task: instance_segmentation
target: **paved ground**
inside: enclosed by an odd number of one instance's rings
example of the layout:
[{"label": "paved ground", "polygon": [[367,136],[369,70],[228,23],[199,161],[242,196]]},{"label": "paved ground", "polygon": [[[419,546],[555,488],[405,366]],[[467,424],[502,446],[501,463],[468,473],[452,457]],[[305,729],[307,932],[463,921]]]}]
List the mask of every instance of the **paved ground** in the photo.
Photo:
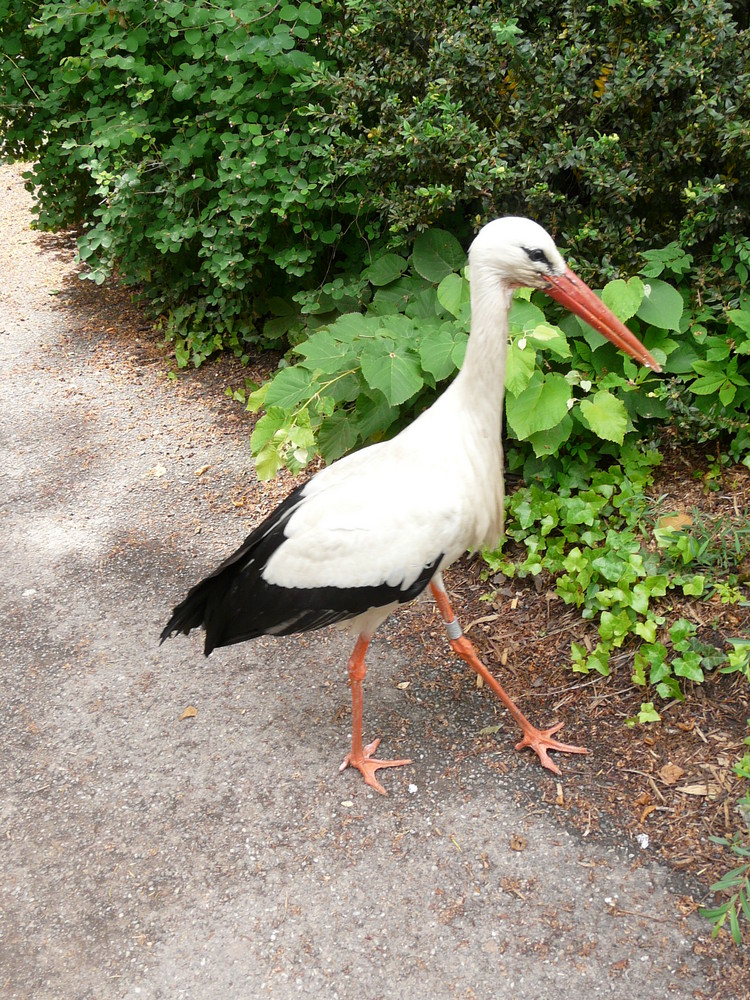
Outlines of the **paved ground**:
[{"label": "paved ground", "polygon": [[[175,599],[243,537],[265,492],[253,482],[246,437],[221,404],[167,380],[160,356],[103,322],[106,293],[81,293],[67,242],[28,232],[28,203],[15,170],[0,168],[0,611],[0,709],[4,734],[0,746],[0,1000],[12,998],[356,998],[620,998],[691,997],[741,1000],[726,958],[717,959],[705,924],[683,904],[688,888],[615,829],[587,837],[571,832],[539,797],[540,782],[554,781],[511,750],[512,730],[501,715],[496,758],[461,754],[474,733],[497,719],[488,695],[467,684],[456,698],[429,679],[454,663],[427,663],[417,635],[429,613],[418,607],[384,628],[373,649],[365,703],[366,736],[383,735],[385,754],[415,757],[414,767],[385,774],[389,798],[373,794],[353,772],[337,773],[348,743],[347,642],[336,633],[249,644],[202,659],[198,636],[158,646],[157,636]],[[562,793],[595,761],[591,757],[565,762]]]}]

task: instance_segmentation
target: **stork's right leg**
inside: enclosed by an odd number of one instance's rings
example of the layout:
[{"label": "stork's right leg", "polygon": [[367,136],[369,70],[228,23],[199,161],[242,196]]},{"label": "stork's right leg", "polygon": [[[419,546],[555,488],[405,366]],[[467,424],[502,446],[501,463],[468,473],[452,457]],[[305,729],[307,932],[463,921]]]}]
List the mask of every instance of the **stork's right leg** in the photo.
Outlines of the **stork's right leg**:
[{"label": "stork's right leg", "polygon": [[366,675],[365,654],[370,640],[370,636],[360,635],[348,663],[348,669],[352,691],[352,748],[340,767],[341,772],[348,766],[356,767],[362,774],[366,783],[385,796],[386,791],[375,777],[375,771],[381,768],[402,766],[412,764],[410,759],[382,761],[372,757],[380,742],[379,738],[366,746],[362,747],[362,724],[363,702],[362,683]]},{"label": "stork's right leg", "polygon": [[434,579],[430,586],[446,628],[452,648],[484,681],[493,691],[505,706],[523,733],[523,739],[515,746],[518,750],[528,746],[538,754],[541,765],[559,775],[560,770],[547,754],[549,750],[568,753],[585,754],[589,752],[586,748],[565,744],[551,738],[564,725],[560,723],[542,731],[530,723],[491,673],[478,657],[471,642],[464,636],[452,609],[447,594],[442,586],[442,581],[438,577],[439,585]]}]

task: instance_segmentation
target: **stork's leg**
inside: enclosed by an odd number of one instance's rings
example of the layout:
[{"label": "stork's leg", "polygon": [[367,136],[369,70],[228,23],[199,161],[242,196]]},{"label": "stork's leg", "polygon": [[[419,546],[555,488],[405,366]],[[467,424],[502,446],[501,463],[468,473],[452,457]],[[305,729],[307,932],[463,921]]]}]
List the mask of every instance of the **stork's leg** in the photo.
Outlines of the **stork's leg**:
[{"label": "stork's leg", "polygon": [[363,702],[362,683],[366,675],[365,654],[370,640],[370,636],[360,635],[348,663],[348,669],[352,692],[352,748],[340,767],[340,771],[351,765],[361,771],[366,783],[385,796],[386,791],[375,777],[375,771],[381,768],[402,766],[412,764],[411,759],[395,760],[378,760],[372,757],[380,742],[379,738],[366,746],[362,747],[362,718]]},{"label": "stork's leg", "polygon": [[488,685],[504,704],[522,731],[523,739],[516,745],[516,749],[530,747],[536,752],[542,765],[557,774],[561,772],[548,756],[549,750],[571,753],[588,753],[588,749],[561,743],[551,738],[553,734],[562,728],[563,723],[559,723],[545,730],[539,730],[530,723],[478,657],[471,642],[464,636],[450,604],[447,594],[434,580],[431,584],[431,589],[444,622],[452,648]]}]

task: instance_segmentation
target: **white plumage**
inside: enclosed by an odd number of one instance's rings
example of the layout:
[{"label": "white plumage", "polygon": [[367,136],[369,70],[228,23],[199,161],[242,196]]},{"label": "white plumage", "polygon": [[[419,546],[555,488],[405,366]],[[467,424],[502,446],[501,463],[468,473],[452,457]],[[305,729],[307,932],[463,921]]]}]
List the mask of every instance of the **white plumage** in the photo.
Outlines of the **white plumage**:
[{"label": "white plumage", "polygon": [[552,730],[540,732],[525,719],[480,661],[457,625],[443,588],[441,572],[466,551],[499,541],[503,523],[503,466],[501,435],[508,313],[513,287],[539,287],[579,314],[620,347],[657,371],[658,365],[639,342],[567,267],[548,233],[530,219],[504,218],[487,224],[469,249],[472,322],[464,365],[452,384],[434,404],[394,438],[358,451],[321,470],[257,527],[234,554],[192,590],[174,612],[161,638],[202,625],[206,628],[206,650],[266,634],[286,634],[336,623],[359,636],[349,667],[353,696],[353,749],[344,762],[357,767],[371,786],[385,792],[374,776],[375,769],[409,762],[374,760],[376,743],[361,747],[361,685],[365,673],[364,654],[374,629],[400,604],[413,599],[430,584],[447,626],[452,647],[486,680],[511,711],[525,734],[521,745],[533,746],[545,766],[558,770],[546,755],[549,749],[585,752],[550,739]]}]

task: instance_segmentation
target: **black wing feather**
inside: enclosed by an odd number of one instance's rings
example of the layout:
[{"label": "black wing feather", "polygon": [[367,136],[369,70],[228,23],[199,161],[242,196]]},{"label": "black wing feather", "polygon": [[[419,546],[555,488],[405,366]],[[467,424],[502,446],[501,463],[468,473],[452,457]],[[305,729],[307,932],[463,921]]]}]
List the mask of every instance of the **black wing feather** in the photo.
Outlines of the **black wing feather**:
[{"label": "black wing feather", "polygon": [[304,485],[297,489],[247,537],[241,546],[208,576],[190,590],[185,598],[175,609],[161,636],[161,642],[177,632],[187,633],[202,625],[206,631],[204,654],[209,655],[214,648],[241,642],[265,634],[282,635],[317,629],[355,617],[373,608],[411,601],[425,588],[441,561],[442,553],[422,571],[409,587],[383,584],[350,588],[330,586],[309,588],[289,588],[267,583],[261,574],[274,551],[285,541],[285,525],[300,503],[304,502]]}]

